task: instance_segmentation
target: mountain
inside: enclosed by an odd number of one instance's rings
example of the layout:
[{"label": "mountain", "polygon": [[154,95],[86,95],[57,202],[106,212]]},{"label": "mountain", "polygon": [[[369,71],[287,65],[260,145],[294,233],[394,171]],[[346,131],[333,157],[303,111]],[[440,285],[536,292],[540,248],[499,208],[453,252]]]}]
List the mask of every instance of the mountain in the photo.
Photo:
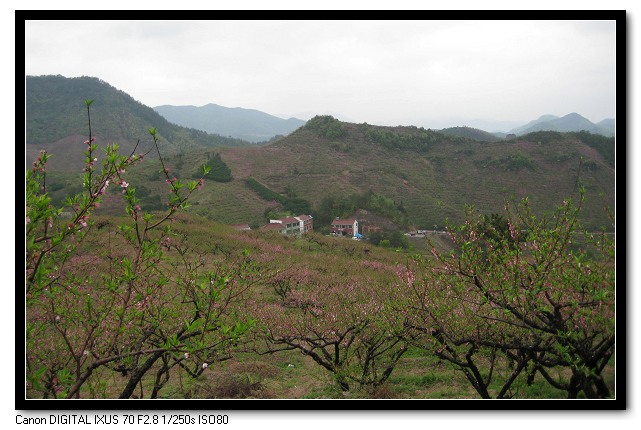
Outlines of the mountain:
[{"label": "mountain", "polygon": [[609,118],[601,121],[595,124],[602,132],[598,134],[601,134],[607,136],[614,136],[615,134],[616,127],[615,126],[615,119],[611,118]]},{"label": "mountain", "polygon": [[523,134],[524,131],[529,129],[533,127],[538,124],[547,122],[558,118],[557,116],[551,115],[543,115],[535,120],[531,121],[524,125],[511,129],[507,134]]},{"label": "mountain", "polygon": [[452,127],[439,130],[439,132],[447,135],[456,136],[478,141],[492,142],[500,140],[502,138],[495,136],[497,135],[478,129],[464,126],[462,127]]},{"label": "mountain", "polygon": [[295,118],[283,119],[254,109],[234,108],[224,107],[211,103],[201,107],[164,105],[155,107],[155,110],[169,121],[179,125],[221,135],[233,137],[253,142],[262,142],[267,141],[277,135],[286,135],[305,124],[305,121]]},{"label": "mountain", "polygon": [[571,113],[562,117],[555,117],[551,115],[545,115],[537,120],[512,130],[509,132],[515,134],[520,135],[538,131],[557,131],[561,132],[586,131],[607,136],[614,136],[614,120],[610,119],[602,120],[599,124],[595,124],[577,113]]},{"label": "mountain", "polygon": [[91,108],[92,133],[102,145],[114,142],[120,144],[124,151],[132,150],[138,141],[141,141],[138,151],[143,152],[149,150],[150,137],[147,129],[156,127],[161,147],[170,154],[199,147],[231,146],[248,145],[247,141],[214,135],[172,124],[152,109],[140,103],[124,92],[97,78],[91,77],[68,78],[58,75],[56,76],[27,76],[25,81],[26,121],[26,142],[28,163],[33,160],[39,149],[45,149],[58,154],[51,161],[52,165],[59,167],[68,162],[75,166],[82,162],[82,154],[74,154],[75,145],[87,139],[88,131],[85,99],[94,99]]}]

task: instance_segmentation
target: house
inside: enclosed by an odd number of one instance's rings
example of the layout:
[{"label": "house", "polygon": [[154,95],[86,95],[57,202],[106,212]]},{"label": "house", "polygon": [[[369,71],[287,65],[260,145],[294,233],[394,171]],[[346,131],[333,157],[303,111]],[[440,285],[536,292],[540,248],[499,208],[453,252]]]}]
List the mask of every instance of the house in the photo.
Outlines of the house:
[{"label": "house", "polygon": [[358,221],[354,219],[341,219],[337,217],[331,224],[331,231],[333,235],[354,236],[359,233],[358,226]]},{"label": "house", "polygon": [[301,230],[303,234],[314,231],[313,230],[313,217],[310,215],[299,215],[301,216],[297,217],[301,222]]},{"label": "house", "polygon": [[302,215],[295,217],[287,217],[280,219],[270,219],[270,223],[264,226],[263,228],[271,230],[280,230],[283,234],[290,235],[302,235],[307,233],[313,231],[313,217],[310,215]]}]

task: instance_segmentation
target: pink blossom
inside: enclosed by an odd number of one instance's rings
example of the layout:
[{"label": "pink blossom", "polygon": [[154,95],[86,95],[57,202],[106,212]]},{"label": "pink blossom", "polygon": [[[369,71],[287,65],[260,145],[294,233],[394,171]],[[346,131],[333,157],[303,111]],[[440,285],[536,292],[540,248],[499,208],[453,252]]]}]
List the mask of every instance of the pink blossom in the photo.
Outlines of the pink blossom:
[{"label": "pink blossom", "polygon": [[508,221],[508,225],[510,233],[511,238],[514,240],[516,239],[516,231],[512,223]]},{"label": "pink blossom", "polygon": [[121,187],[126,189],[129,185],[126,181],[123,180],[121,183]]}]

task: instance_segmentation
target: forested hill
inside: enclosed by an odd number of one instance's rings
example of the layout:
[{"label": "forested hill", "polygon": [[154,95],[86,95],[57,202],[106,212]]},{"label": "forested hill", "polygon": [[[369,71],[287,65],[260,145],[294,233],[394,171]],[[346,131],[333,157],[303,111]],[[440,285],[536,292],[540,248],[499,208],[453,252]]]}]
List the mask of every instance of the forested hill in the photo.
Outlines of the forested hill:
[{"label": "forested hill", "polygon": [[[445,218],[455,223],[462,220],[466,205],[473,205],[485,213],[503,213],[506,200],[528,196],[534,211],[547,212],[571,195],[576,188],[577,178],[589,194],[582,218],[590,227],[611,226],[604,207],[615,207],[615,178],[614,139],[588,133],[537,132],[509,140],[494,142],[481,142],[415,127],[386,127],[341,122],[329,116],[311,118],[306,125],[278,142],[257,148],[227,148],[220,155],[230,168],[235,180],[251,177],[272,191],[307,200],[315,210],[343,205],[354,209],[346,200],[358,198],[371,191],[384,200],[392,202],[404,216],[407,227],[428,228],[443,227]],[[215,207],[201,205],[198,209],[203,215],[217,211]],[[332,213],[333,216],[349,216],[351,213]]]},{"label": "forested hill", "polygon": [[171,152],[180,151],[191,148],[207,146],[236,146],[249,145],[247,141],[220,136],[178,126],[169,122],[150,107],[143,105],[124,92],[97,78],[91,77],[68,78],[58,75],[56,76],[27,76],[25,81],[26,89],[26,144],[43,145],[73,139],[77,140],[77,136],[86,136],[88,132],[85,99],[92,99],[92,133],[103,142],[117,142],[127,148],[139,139],[144,142],[149,138],[147,129],[156,128],[165,150]]},{"label": "forested hill", "polygon": [[496,136],[491,133],[478,129],[464,126],[460,127],[452,127],[439,130],[439,132],[445,134],[454,136],[458,136],[478,141],[492,142],[501,140],[502,139]]}]

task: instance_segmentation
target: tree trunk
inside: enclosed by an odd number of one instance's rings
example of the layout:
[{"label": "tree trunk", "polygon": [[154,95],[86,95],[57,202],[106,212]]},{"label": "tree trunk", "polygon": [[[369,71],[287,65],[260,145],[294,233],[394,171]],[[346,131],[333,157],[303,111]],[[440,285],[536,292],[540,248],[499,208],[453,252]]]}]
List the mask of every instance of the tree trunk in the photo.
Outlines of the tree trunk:
[{"label": "tree trunk", "polygon": [[141,367],[137,367],[133,372],[128,382],[128,383],[119,397],[119,398],[124,399],[130,398],[134,391],[136,387],[142,378],[151,367],[166,351],[157,351],[150,356]]}]

